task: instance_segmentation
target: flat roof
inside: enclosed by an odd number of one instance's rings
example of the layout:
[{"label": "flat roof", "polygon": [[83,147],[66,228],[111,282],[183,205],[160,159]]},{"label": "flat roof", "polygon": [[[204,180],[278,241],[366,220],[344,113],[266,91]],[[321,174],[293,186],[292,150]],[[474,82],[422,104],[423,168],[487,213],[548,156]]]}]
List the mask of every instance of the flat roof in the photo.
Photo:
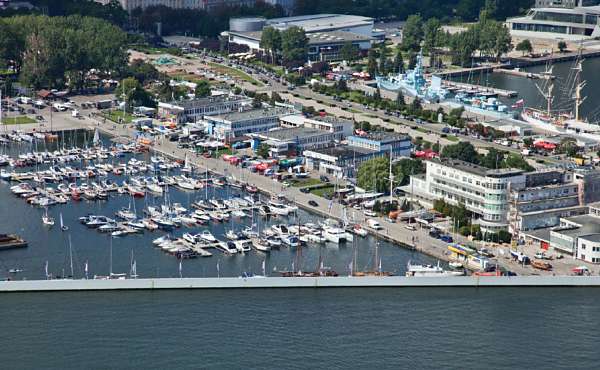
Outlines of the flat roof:
[{"label": "flat roof", "polygon": [[542,228],[544,229],[533,230],[525,232],[524,234],[529,237],[535,239],[543,241],[550,243],[550,240],[551,228]]},{"label": "flat roof", "polygon": [[378,153],[378,151],[346,145],[336,145],[323,148],[314,149],[310,149],[309,151],[321,154],[335,157],[339,159],[343,159],[354,158],[355,155],[366,155],[376,153]]},{"label": "flat roof", "polygon": [[[333,44],[337,43],[371,41],[373,38],[350,32],[333,30],[335,31],[330,31],[306,33],[309,45]],[[229,31],[229,34],[232,35],[248,39],[258,42],[260,42],[262,35],[262,31]]]},{"label": "flat roof", "polygon": [[585,215],[580,215],[563,218],[566,220],[580,225],[592,224],[596,224],[600,225],[600,218],[598,217],[587,214],[583,214]]},{"label": "flat roof", "polygon": [[374,131],[375,132],[370,132],[363,136],[353,135],[351,137],[362,139],[377,141],[386,142],[401,140],[410,140],[410,137],[404,134],[394,132]]},{"label": "flat roof", "polygon": [[326,31],[324,32],[307,33],[306,36],[308,37],[310,46],[311,45],[328,44],[346,42],[352,42],[371,41],[373,38],[350,32],[342,31]]},{"label": "flat roof", "polygon": [[337,28],[344,28],[370,25],[374,25],[374,18],[354,15],[330,14],[316,14],[314,15],[309,15],[278,18],[268,19],[266,24],[278,28],[287,28],[293,26],[297,26],[302,28],[307,32],[315,32],[321,30],[325,30]]},{"label": "flat roof", "polygon": [[239,112],[234,112],[215,116],[211,117],[207,117],[207,121],[213,119],[230,121],[232,122],[252,119],[264,117],[274,117],[285,114],[290,113],[289,109],[285,108],[277,107],[272,108],[253,109]]},{"label": "flat roof", "polygon": [[480,176],[497,177],[505,177],[523,174],[525,172],[522,170],[513,168],[503,169],[489,169],[480,165],[474,164],[468,162],[455,159],[443,158],[435,158],[431,159],[428,159],[428,161],[440,164]]},{"label": "flat roof", "polygon": [[600,233],[598,233],[596,234],[585,235],[578,237],[582,239],[583,239],[587,241],[594,242],[600,242]]},{"label": "flat roof", "polygon": [[266,132],[258,134],[259,136],[267,138],[271,140],[288,141],[292,141],[300,137],[307,137],[326,134],[331,134],[327,131],[302,127],[295,127],[291,128],[284,128],[273,130]]}]

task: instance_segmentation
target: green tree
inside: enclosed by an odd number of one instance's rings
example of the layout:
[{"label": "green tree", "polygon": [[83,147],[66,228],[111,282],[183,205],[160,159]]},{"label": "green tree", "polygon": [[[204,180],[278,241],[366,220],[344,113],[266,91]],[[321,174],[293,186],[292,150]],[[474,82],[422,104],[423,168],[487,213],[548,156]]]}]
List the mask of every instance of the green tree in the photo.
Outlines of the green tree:
[{"label": "green tree", "polygon": [[397,93],[396,99],[395,101],[396,109],[401,110],[405,108],[406,106],[405,98],[401,89],[399,89]]},{"label": "green tree", "polygon": [[388,72],[388,63],[389,65],[388,56],[388,50],[385,44],[386,43],[381,43],[379,49],[379,74],[382,75],[386,75]]},{"label": "green tree", "polygon": [[484,167],[492,169],[497,169],[501,168],[504,160],[504,153],[497,150],[497,149],[491,147],[487,149],[487,154],[480,159],[479,164]]},{"label": "green tree", "polygon": [[377,57],[376,53],[374,49],[370,49],[368,53],[367,72],[368,70],[369,75],[373,78],[377,75],[378,71],[377,61]]},{"label": "green tree", "polygon": [[422,39],[423,41],[423,21],[420,15],[410,15],[407,19],[404,26],[402,34],[402,47],[404,50],[417,52],[416,51],[420,50]]},{"label": "green tree", "polygon": [[424,40],[423,45],[424,51],[430,55],[430,66],[435,66],[435,53],[436,49],[439,45],[440,40],[441,36],[441,25],[440,21],[436,18],[431,18],[426,21],[424,28]]},{"label": "green tree", "polygon": [[504,167],[509,168],[514,168],[521,169],[527,171],[533,171],[534,169],[523,157],[519,155],[514,153],[509,153],[511,154],[508,154],[505,160]]},{"label": "green tree", "polygon": [[449,158],[456,159],[476,164],[480,163],[479,162],[479,155],[472,144],[468,142],[461,142],[454,144],[450,145],[446,145],[443,149],[441,155],[444,158]]},{"label": "green tree", "polygon": [[379,157],[381,158],[376,158],[363,162],[358,169],[357,182],[358,186],[369,191],[386,192],[389,188],[389,157]]},{"label": "green tree", "polygon": [[305,62],[307,58],[308,44],[308,39],[306,36],[305,32],[301,27],[293,26],[285,30],[281,34],[281,45],[283,60],[290,62]]},{"label": "green tree", "polygon": [[350,42],[346,42],[341,48],[340,51],[340,57],[344,60],[348,62],[350,62],[354,61],[358,58],[359,52],[358,48],[355,46]]},{"label": "green tree", "polygon": [[567,43],[564,41],[562,40],[557,43],[558,50],[559,48],[560,53],[564,53],[567,48]]},{"label": "green tree", "polygon": [[533,47],[531,41],[527,39],[525,39],[520,42],[517,45],[515,49],[522,52],[522,55],[525,55],[527,53],[532,53],[533,49]]},{"label": "green tree", "polygon": [[403,56],[401,48],[396,48],[395,56],[394,57],[391,68],[393,73],[404,73],[404,63]]},{"label": "green tree", "polygon": [[527,137],[523,139],[523,145],[528,148],[532,147],[533,145],[533,139],[531,137]]},{"label": "green tree", "polygon": [[282,35],[280,31],[270,26],[266,26],[262,31],[260,43],[260,47],[264,50],[271,55],[271,63],[275,65],[275,56],[277,52],[279,52],[282,47]]},{"label": "green tree", "polygon": [[198,80],[197,85],[194,93],[196,98],[200,98],[207,97],[211,95],[211,87],[209,82],[205,80]]},{"label": "green tree", "polygon": [[257,150],[256,154],[264,159],[270,158],[269,157],[270,147],[266,144],[262,143]]}]

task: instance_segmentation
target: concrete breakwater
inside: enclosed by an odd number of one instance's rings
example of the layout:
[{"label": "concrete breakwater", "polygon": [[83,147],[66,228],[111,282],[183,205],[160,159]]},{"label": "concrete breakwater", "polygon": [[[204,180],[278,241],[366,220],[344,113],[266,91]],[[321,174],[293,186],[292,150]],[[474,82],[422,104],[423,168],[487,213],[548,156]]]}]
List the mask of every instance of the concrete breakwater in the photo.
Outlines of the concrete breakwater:
[{"label": "concrete breakwater", "polygon": [[395,276],[393,277],[281,277],[221,278],[165,278],[143,279],[83,280],[34,280],[4,281],[0,282],[0,292],[73,291],[141,290],[174,289],[244,289],[248,288],[261,289],[284,288],[378,288],[382,287],[397,288],[412,288],[469,287],[473,288],[486,287],[600,287],[600,276],[524,276],[502,277],[471,276],[457,277],[411,277]]}]

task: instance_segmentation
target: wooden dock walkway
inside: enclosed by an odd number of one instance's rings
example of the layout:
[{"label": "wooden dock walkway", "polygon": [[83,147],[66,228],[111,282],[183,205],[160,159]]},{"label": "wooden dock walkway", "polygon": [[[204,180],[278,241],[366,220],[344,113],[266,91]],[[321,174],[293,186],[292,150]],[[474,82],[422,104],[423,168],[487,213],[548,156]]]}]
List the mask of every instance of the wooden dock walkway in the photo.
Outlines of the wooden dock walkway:
[{"label": "wooden dock walkway", "polygon": [[518,95],[518,91],[507,90],[491,87],[487,87],[479,85],[459,82],[444,80],[443,82],[444,86],[448,87],[455,88],[470,90],[475,90],[484,93],[493,93],[500,96],[505,97],[515,97]]}]

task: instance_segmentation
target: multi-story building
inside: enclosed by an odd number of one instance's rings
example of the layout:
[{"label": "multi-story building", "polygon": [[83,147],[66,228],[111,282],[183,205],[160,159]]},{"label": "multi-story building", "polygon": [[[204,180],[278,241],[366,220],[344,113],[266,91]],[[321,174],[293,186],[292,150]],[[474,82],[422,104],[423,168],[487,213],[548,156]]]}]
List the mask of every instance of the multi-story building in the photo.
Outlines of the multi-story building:
[{"label": "multi-story building", "polygon": [[535,8],[574,8],[578,6],[588,6],[599,5],[600,1],[596,0],[535,0]]},{"label": "multi-story building", "polygon": [[207,133],[216,138],[229,140],[253,133],[257,133],[266,132],[279,126],[279,121],[280,117],[291,113],[290,109],[285,107],[276,107],[272,108],[255,109],[230,113],[222,115],[210,116],[205,117],[205,121],[207,126]]},{"label": "multi-story building", "polygon": [[349,146],[371,150],[382,153],[392,153],[393,158],[400,157],[409,157],[412,149],[410,137],[392,132],[373,132],[366,135],[360,136],[356,135],[350,136],[347,139]]},{"label": "multi-story building", "polygon": [[158,105],[158,117],[170,120],[176,123],[197,122],[201,120],[206,116],[217,115],[237,111],[251,104],[252,100],[248,97],[235,95],[222,95],[196,99],[176,101],[169,103],[160,102]]},{"label": "multi-story building", "polygon": [[525,187],[510,190],[509,205],[510,231],[514,234],[559,225],[561,218],[569,217],[587,213],[587,207],[584,202],[584,196],[582,182],[574,180],[574,173],[563,171],[530,172],[525,174]]},{"label": "multi-story building", "polygon": [[324,116],[308,117],[298,114],[283,116],[280,120],[282,127],[290,128],[297,127],[301,127],[329,132],[334,134],[333,140],[342,140],[348,136],[352,135],[354,123],[349,120],[343,119],[333,116]]},{"label": "multi-story building", "polygon": [[494,233],[508,228],[508,197],[510,189],[517,189],[525,186],[525,180],[524,171],[516,169],[500,169],[494,170],[485,168],[481,166],[458,160],[448,159],[434,159],[426,161],[426,176],[411,176],[411,184],[402,188],[407,192],[412,193],[413,198],[425,203],[432,207],[435,200],[441,199],[453,205],[463,204],[475,217],[474,222],[480,225],[482,232]]},{"label": "multi-story building", "polygon": [[559,36],[565,39],[575,40],[579,41],[583,38],[593,38],[600,37],[600,6],[578,6],[573,8],[560,7],[556,8],[551,7],[545,8],[532,8],[525,16],[506,19],[507,25],[513,35],[517,37],[546,38],[555,38]]},{"label": "multi-story building", "polygon": [[362,162],[375,158],[386,156],[390,156],[390,148],[394,158],[403,157],[408,157],[412,150],[412,145],[410,137],[398,134],[385,132],[387,133],[373,133],[365,137],[351,136],[347,137],[348,145],[331,145],[326,147],[307,150],[303,153],[308,167],[319,172],[341,178],[352,178],[356,176],[356,172]]}]

